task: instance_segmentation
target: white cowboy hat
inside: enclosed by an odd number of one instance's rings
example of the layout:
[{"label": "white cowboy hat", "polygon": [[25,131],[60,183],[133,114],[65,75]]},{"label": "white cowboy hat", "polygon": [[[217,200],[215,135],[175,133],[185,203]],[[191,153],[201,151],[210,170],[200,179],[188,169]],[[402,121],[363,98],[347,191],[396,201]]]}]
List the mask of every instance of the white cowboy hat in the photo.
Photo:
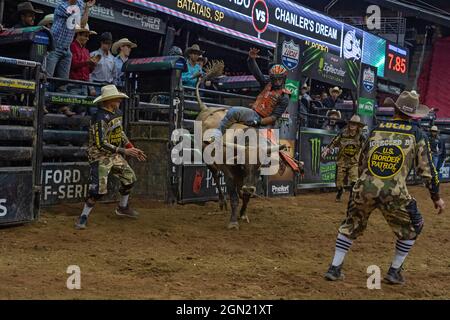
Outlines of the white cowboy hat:
[{"label": "white cowboy hat", "polygon": [[430,129],[431,132],[439,132],[439,130],[437,126],[433,125]]},{"label": "white cowboy hat", "polygon": [[348,122],[348,123],[352,123],[357,124],[360,128],[361,126],[361,128],[365,126],[365,125],[361,120],[360,116],[358,115],[353,115]]},{"label": "white cowboy hat", "polygon": [[201,50],[198,44],[193,44],[192,46],[187,48],[185,51],[185,55],[188,56],[189,56],[190,53],[198,53],[200,55],[204,54],[206,52]]},{"label": "white cowboy hat", "polygon": [[392,98],[385,98],[384,105],[388,107],[393,107],[402,113],[413,118],[421,118],[427,115],[430,111],[428,107],[419,103],[419,96],[416,91],[410,91],[412,92],[407,91],[403,91],[398,98],[395,103]]},{"label": "white cowboy hat", "polygon": [[75,33],[78,33],[87,32],[91,35],[97,35],[97,32],[93,31],[92,32],[89,28],[89,24],[88,26],[87,22],[84,28],[80,27],[82,26],[77,25],[75,28]]},{"label": "white cowboy hat", "polygon": [[335,109],[331,109],[333,110],[329,110],[326,114],[326,117],[330,117],[332,114],[336,114],[340,120],[342,116],[341,115],[340,111],[339,111]]},{"label": "white cowboy hat", "polygon": [[44,26],[50,23],[53,23],[54,19],[54,14],[49,14],[45,16],[38,24],[38,26]]},{"label": "white cowboy hat", "polygon": [[331,95],[332,93],[333,92],[338,92],[340,96],[342,94],[343,90],[336,86],[337,87],[330,88],[329,91]]},{"label": "white cowboy hat", "polygon": [[117,54],[119,48],[125,45],[129,45],[132,48],[136,48],[137,46],[137,44],[132,42],[126,38],[123,38],[119,40],[112,45],[112,52],[113,54]]},{"label": "white cowboy hat", "polygon": [[93,103],[95,104],[106,101],[119,98],[124,99],[129,98],[126,94],[119,92],[116,86],[114,85],[106,85],[101,88],[101,95],[94,100]]}]

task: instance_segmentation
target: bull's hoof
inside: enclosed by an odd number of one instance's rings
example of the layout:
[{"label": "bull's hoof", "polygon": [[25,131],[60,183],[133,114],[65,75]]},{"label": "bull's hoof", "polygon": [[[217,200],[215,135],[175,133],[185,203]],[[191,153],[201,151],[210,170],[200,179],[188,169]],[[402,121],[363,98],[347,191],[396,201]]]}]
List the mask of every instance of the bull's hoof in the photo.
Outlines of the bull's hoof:
[{"label": "bull's hoof", "polygon": [[247,214],[243,214],[245,215],[240,216],[240,219],[247,222],[247,223],[251,223],[250,222],[249,218]]},{"label": "bull's hoof", "polygon": [[239,223],[237,222],[230,222],[228,225],[228,229],[230,230],[232,229],[239,230]]}]

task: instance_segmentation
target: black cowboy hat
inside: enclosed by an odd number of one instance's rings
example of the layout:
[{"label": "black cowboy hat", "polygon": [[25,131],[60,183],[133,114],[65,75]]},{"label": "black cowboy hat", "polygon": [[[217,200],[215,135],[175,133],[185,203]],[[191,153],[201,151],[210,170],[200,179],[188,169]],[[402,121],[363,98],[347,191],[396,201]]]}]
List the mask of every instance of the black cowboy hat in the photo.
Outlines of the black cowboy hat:
[{"label": "black cowboy hat", "polygon": [[23,2],[18,4],[17,7],[17,13],[20,14],[23,12],[31,12],[37,14],[42,14],[44,13],[42,10],[36,9],[33,7],[32,3],[27,1],[28,2]]}]

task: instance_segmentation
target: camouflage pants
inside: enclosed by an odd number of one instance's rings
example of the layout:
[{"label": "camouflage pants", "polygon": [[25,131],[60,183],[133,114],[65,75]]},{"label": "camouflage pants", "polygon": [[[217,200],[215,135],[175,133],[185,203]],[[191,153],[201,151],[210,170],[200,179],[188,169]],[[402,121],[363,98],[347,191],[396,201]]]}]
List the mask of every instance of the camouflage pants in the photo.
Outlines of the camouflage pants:
[{"label": "camouflage pants", "polygon": [[423,219],[417,207],[415,199],[402,199],[390,196],[374,198],[369,198],[364,196],[364,191],[358,190],[354,187],[352,197],[348,203],[347,216],[339,228],[339,232],[351,239],[355,239],[363,233],[367,226],[370,215],[375,209],[379,209],[382,213],[387,222],[399,240],[412,240],[417,238],[423,227]]},{"label": "camouflage pants", "polygon": [[351,185],[352,184],[356,182],[358,178],[358,165],[350,166],[344,166],[337,164],[336,171],[336,187],[339,188],[343,188],[346,177],[347,177],[347,183]]},{"label": "camouflage pants", "polygon": [[90,163],[90,182],[89,195],[102,195],[107,194],[107,187],[108,177],[110,173],[111,173],[119,179],[121,183],[124,187],[132,185],[137,180],[135,174],[133,170],[128,163],[122,156],[118,154],[113,155]]}]

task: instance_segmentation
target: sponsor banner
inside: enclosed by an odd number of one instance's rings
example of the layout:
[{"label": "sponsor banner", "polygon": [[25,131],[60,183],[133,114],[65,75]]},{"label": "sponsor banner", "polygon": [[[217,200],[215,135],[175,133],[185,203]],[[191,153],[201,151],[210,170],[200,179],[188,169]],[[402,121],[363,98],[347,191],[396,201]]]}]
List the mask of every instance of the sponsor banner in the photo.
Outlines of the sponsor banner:
[{"label": "sponsor banner", "polygon": [[288,79],[286,81],[285,88],[289,90],[291,92],[290,99],[293,102],[298,102],[299,98],[299,90],[300,82],[296,80]]},{"label": "sponsor banner", "polygon": [[16,89],[20,89],[33,91],[36,87],[36,83],[32,81],[21,80],[17,79],[12,79],[0,77],[0,87],[7,88]]},{"label": "sponsor banner", "polygon": [[324,160],[321,156],[322,152],[335,136],[335,134],[325,130],[306,128],[300,128],[300,146],[299,150],[300,158],[299,160],[304,162],[305,167],[304,168],[305,174],[299,181],[299,188],[311,188],[323,186],[335,187],[336,162],[336,158],[339,150],[336,148],[331,151]]},{"label": "sponsor banner", "polygon": [[357,110],[358,115],[370,118],[371,116],[372,118],[374,114],[375,102],[373,99],[362,98],[361,96],[358,101],[358,112]]},{"label": "sponsor banner", "polygon": [[[212,172],[208,169],[206,165],[183,165],[182,191],[181,202],[194,202],[203,201],[218,200],[218,191],[216,183],[213,177]],[[220,179],[220,185],[222,186],[222,190],[226,193],[226,189],[225,180],[223,176]]]},{"label": "sponsor banner", "polygon": [[341,87],[353,90],[356,90],[358,86],[358,81],[360,69],[360,62],[341,58],[339,56],[329,53],[327,53],[318,48],[310,47],[303,52],[302,69],[302,75],[310,77],[313,79]]},{"label": "sponsor banner", "polygon": [[299,63],[300,53],[300,45],[295,43],[291,40],[289,41],[283,41],[282,45],[282,49],[281,56],[282,63],[288,70],[292,70],[296,68],[297,67]]},{"label": "sponsor banner", "polygon": [[342,45],[341,50],[342,48],[342,55],[341,55],[344,59],[348,59],[354,61],[361,61],[362,57],[363,43],[363,31],[352,27],[348,25],[345,25]]},{"label": "sponsor banner", "polygon": [[[49,205],[61,203],[75,203],[84,202],[87,197],[89,189],[89,164],[86,162],[81,162],[77,163],[42,163],[42,182],[41,205]],[[114,199],[120,186],[120,182],[111,173],[108,178],[108,194],[100,200],[110,200]]]},{"label": "sponsor banner", "polygon": [[299,94],[299,89],[301,77],[300,69],[301,41],[280,35],[276,53],[277,63],[285,65],[288,70],[288,73],[285,87],[291,91],[290,101],[286,110],[278,122],[278,127],[280,130],[280,139],[293,140],[296,138],[298,126],[297,123],[298,104]]},{"label": "sponsor banner", "polygon": [[0,193],[0,225],[5,224],[30,221],[33,220],[34,215],[33,210],[33,199],[32,176],[32,170],[10,171],[4,171],[0,170],[0,184],[2,187]]},{"label": "sponsor banner", "polygon": [[268,195],[269,197],[288,196],[293,196],[294,194],[294,184],[293,180],[289,180],[291,181],[269,181],[268,190]]},{"label": "sponsor banner", "polygon": [[93,106],[94,97],[85,97],[87,98],[81,97],[77,97],[65,95],[51,94],[49,94],[49,102],[56,104],[69,104],[76,105],[89,106]]},{"label": "sponsor banner", "polygon": [[357,113],[361,116],[361,120],[367,125],[369,130],[373,128],[374,122],[375,106],[376,102],[378,79],[377,72],[377,68],[364,63],[361,66],[360,78],[359,82],[358,95],[358,108]]},{"label": "sponsor banner", "polygon": [[[162,19],[151,15],[147,12],[138,9],[128,5],[118,3],[117,1],[97,0],[95,6],[90,11],[90,17],[113,23],[119,24],[144,30],[158,33],[165,34],[166,24]],[[55,7],[59,4],[61,0],[31,0],[32,2],[53,7]]]}]

